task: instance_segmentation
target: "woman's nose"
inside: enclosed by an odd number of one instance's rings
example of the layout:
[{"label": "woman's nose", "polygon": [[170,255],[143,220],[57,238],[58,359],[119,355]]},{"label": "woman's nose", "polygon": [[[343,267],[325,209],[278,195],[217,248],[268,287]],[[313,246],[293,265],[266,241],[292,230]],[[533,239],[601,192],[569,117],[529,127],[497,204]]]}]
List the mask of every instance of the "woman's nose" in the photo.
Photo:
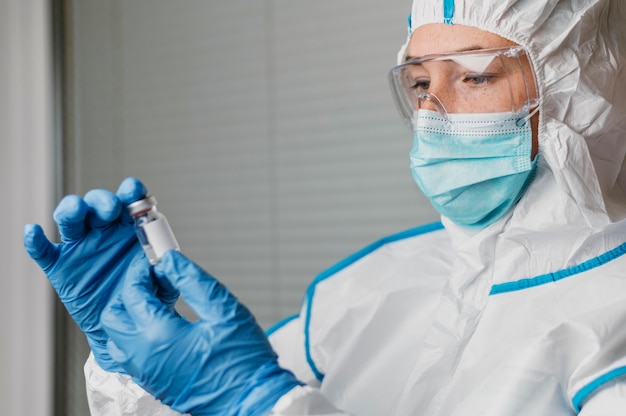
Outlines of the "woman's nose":
[{"label": "woman's nose", "polygon": [[456,100],[454,92],[445,76],[433,76],[431,78],[428,90],[424,91],[419,94],[419,108],[435,111],[439,112],[442,116],[446,117],[448,113],[453,112],[456,106]]},{"label": "woman's nose", "polygon": [[448,110],[441,100],[439,96],[432,92],[428,91],[429,92],[421,92],[419,95],[419,102],[418,106],[420,109],[424,109],[433,111],[437,111],[442,117],[447,118],[448,114]]}]

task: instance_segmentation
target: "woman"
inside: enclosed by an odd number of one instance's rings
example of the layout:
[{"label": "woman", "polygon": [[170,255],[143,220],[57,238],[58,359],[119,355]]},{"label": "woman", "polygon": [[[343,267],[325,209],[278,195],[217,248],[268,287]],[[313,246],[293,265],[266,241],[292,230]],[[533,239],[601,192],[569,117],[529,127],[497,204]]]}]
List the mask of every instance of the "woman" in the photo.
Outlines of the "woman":
[{"label": "woman", "polygon": [[[28,227],[25,240],[28,252],[44,268],[69,310],[90,339],[93,355],[86,365],[92,414],[168,414],[173,411],[157,402],[125,376],[174,409],[193,414],[426,415],[575,415],[620,414],[626,406],[626,258],[626,203],[623,164],[626,153],[626,28],[626,7],[618,0],[546,0],[539,3],[517,0],[416,0],[412,7],[409,38],[389,79],[400,109],[415,138],[410,161],[415,180],[442,216],[442,222],[385,238],[322,273],[310,286],[300,315],[268,331],[271,348],[249,312],[214,279],[177,252],[168,252],[153,271],[138,252],[119,207],[146,193],[142,185],[133,179],[123,183],[117,197],[99,191],[61,203],[55,214],[65,241],[79,241],[83,251],[77,256],[66,245],[52,246],[37,227]],[[97,259],[101,296],[84,296],[78,305],[65,289],[72,278],[88,279],[68,266],[87,256]],[[178,289],[202,320],[189,324],[170,310]],[[84,226],[90,208],[108,229],[96,236]],[[118,238],[108,249],[99,243]]]}]

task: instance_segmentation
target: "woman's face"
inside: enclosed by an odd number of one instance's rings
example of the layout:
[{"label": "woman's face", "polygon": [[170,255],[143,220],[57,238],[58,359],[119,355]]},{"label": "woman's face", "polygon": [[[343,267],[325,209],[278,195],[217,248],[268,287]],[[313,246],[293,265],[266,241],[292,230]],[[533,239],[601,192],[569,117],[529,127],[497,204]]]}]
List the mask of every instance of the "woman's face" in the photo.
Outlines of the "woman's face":
[{"label": "woman's face", "polygon": [[[499,57],[490,62],[485,63],[476,58],[472,60],[441,60],[427,61],[417,65],[411,65],[409,70],[416,89],[436,96],[443,104],[447,113],[481,113],[511,111],[512,108],[519,108],[530,99],[537,98],[530,62],[523,54],[521,59],[517,57]],[[489,32],[463,25],[429,24],[414,29],[407,50],[407,60],[426,55],[518,46],[516,43]],[[533,159],[537,151],[537,124],[538,116],[536,113],[531,120],[533,129]],[[429,101],[425,100],[420,103],[421,108],[436,110]]]}]

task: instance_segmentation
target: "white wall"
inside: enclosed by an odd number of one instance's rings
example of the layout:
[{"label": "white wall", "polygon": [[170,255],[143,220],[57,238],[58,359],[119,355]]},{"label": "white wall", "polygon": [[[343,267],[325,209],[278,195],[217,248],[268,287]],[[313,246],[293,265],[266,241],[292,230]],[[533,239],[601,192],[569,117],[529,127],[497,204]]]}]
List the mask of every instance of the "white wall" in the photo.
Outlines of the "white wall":
[{"label": "white wall", "polygon": [[52,387],[52,295],[48,282],[38,268],[26,255],[22,245],[23,226],[28,222],[41,222],[49,232],[54,192],[53,146],[50,98],[51,85],[50,74],[49,26],[47,2],[43,0],[0,0],[0,224],[2,231],[0,242],[0,335],[0,415],[50,415]]}]

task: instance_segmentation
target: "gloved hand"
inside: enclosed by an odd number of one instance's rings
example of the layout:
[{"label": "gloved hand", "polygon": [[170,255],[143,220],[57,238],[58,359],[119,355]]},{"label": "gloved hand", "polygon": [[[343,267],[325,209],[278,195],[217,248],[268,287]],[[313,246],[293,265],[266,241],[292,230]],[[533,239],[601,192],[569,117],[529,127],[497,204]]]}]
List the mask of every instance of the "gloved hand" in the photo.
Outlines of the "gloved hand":
[{"label": "gloved hand", "polygon": [[[100,323],[100,314],[119,287],[128,265],[135,259],[144,256],[133,227],[133,221],[124,206],[143,197],[147,192],[144,185],[136,178],[127,178],[120,186],[116,196],[107,190],[93,190],[87,193],[83,199],[75,195],[65,196],[55,210],[53,217],[57,225],[61,240],[60,245],[50,242],[39,225],[29,224],[25,226],[24,245],[27,252],[43,270],[69,313],[84,333],[99,365],[107,371],[124,371],[121,367],[110,358],[106,345],[108,338]],[[179,295],[171,286],[163,285],[161,296],[171,305]]]},{"label": "gloved hand", "polygon": [[[134,262],[128,270],[123,289],[113,302],[103,312],[102,323],[110,337],[109,350],[112,357],[120,363],[140,386],[177,411],[197,415],[266,415],[279,398],[294,387],[301,384],[292,373],[278,366],[277,357],[264,334],[251,313],[219,282],[181,254],[170,249],[154,267],[154,276],[145,262]],[[190,322],[172,313],[155,295],[159,290],[155,276],[167,278],[199,317],[198,321]]]}]

